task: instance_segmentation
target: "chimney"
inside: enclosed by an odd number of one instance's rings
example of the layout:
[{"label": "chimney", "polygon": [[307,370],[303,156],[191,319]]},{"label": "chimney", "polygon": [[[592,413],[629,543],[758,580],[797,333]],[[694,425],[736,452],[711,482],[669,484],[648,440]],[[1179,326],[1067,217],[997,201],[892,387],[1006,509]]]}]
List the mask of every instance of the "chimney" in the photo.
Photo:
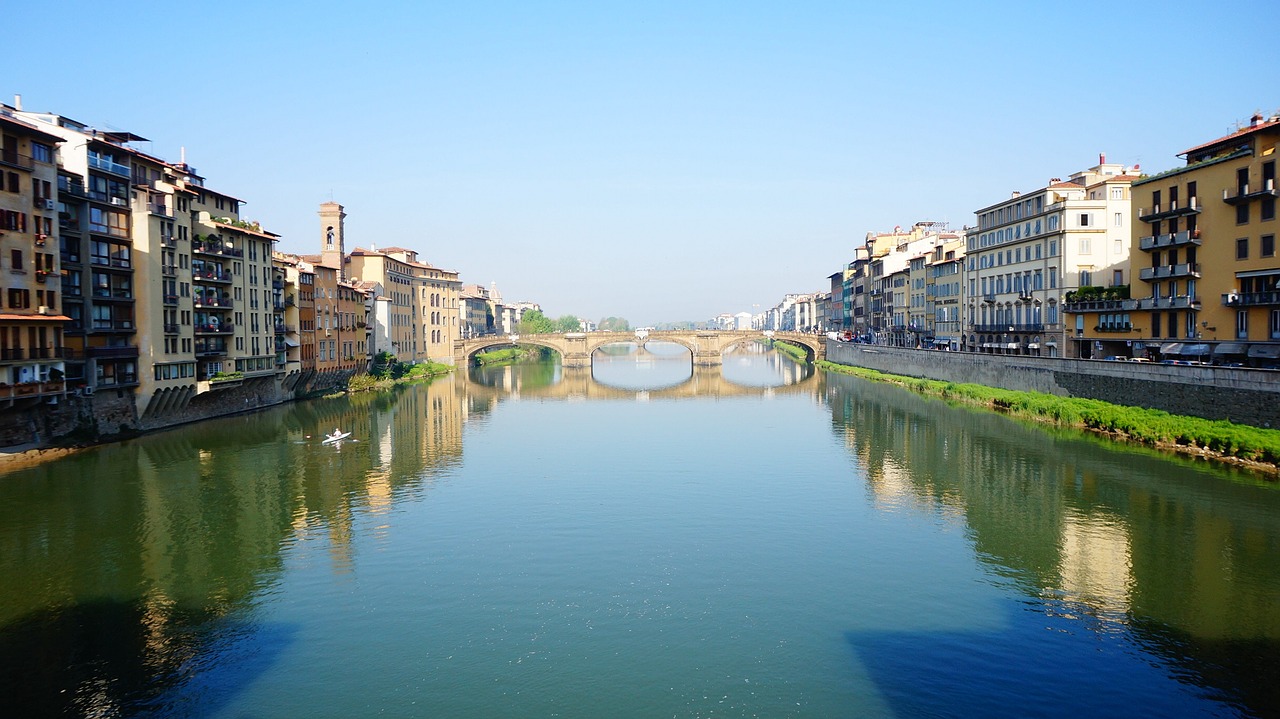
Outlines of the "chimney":
[{"label": "chimney", "polygon": [[20,94],[14,94],[14,109],[18,111],[22,111],[22,107],[21,96]]},{"label": "chimney", "polygon": [[1106,164],[1106,157],[1105,152],[1099,154],[1099,165],[1103,165]]},{"label": "chimney", "polygon": [[1250,127],[1256,127],[1262,122],[1263,118],[1260,112],[1256,112],[1250,119]]}]

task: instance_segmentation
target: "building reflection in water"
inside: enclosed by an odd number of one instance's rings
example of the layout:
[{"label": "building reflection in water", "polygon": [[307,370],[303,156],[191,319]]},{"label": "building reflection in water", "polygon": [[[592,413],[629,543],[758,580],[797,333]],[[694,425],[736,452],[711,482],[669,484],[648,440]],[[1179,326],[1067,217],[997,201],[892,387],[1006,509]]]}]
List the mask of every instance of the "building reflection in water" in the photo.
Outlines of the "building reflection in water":
[{"label": "building reflection in water", "polygon": [[[1232,481],[1224,470],[1139,447],[1125,448],[1075,432],[1052,431],[987,412],[952,407],[889,385],[831,374],[826,381],[833,431],[842,437],[876,501],[888,511],[930,511],[964,524],[978,557],[1018,583],[1029,598],[1090,617],[1097,632],[1118,625],[1173,664],[1183,664],[1189,680],[1221,692],[1248,707],[1277,707],[1280,696],[1263,668],[1280,661],[1280,599],[1274,582],[1275,558],[1280,556],[1280,492],[1248,481]],[[1221,674],[1205,674],[1216,666]]]}]

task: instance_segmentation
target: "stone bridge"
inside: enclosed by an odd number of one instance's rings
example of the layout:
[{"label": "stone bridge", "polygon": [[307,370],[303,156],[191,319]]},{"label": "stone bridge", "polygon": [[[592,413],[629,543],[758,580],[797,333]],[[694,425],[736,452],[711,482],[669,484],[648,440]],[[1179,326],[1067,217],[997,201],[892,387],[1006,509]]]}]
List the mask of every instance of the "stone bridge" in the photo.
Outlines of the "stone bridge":
[{"label": "stone bridge", "polygon": [[741,385],[725,379],[718,367],[694,366],[692,374],[689,378],[674,385],[644,389],[629,389],[608,385],[597,381],[589,367],[563,368],[560,377],[553,384],[532,386],[521,382],[517,371],[491,378],[489,383],[483,384],[466,378],[465,371],[457,376],[463,379],[457,382],[458,391],[468,396],[479,398],[502,398],[643,400],[647,401],[712,397],[720,398],[741,397],[763,397],[787,394],[819,394],[823,387],[815,370],[804,379],[778,386],[755,386]]},{"label": "stone bridge", "polygon": [[776,331],[746,330],[691,330],[651,331],[640,330],[633,332],[604,332],[490,336],[454,341],[454,359],[457,366],[469,366],[477,353],[497,348],[518,345],[532,345],[548,348],[560,354],[563,367],[587,367],[591,365],[594,352],[605,345],[624,343],[636,344],[642,347],[649,342],[667,342],[681,345],[690,351],[694,366],[719,366],[725,352],[740,344],[757,341],[781,340],[805,348],[808,362],[825,359],[826,336],[822,335]]}]

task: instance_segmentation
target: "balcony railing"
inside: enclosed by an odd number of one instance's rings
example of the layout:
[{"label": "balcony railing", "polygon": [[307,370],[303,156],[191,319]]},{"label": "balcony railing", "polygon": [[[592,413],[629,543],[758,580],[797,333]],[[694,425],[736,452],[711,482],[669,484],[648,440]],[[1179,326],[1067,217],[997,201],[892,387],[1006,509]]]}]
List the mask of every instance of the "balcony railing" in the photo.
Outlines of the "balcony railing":
[{"label": "balcony railing", "polygon": [[86,355],[91,358],[135,358],[139,356],[139,348],[135,346],[124,346],[92,347],[86,347]]},{"label": "balcony railing", "polygon": [[169,334],[178,334],[180,331],[180,325],[171,323],[166,323],[163,327],[164,333]]},{"label": "balcony railing", "polygon": [[999,323],[997,324],[974,324],[974,331],[978,332],[987,333],[1022,332],[1042,332],[1046,329],[1044,323]]},{"label": "balcony railing", "polygon": [[229,283],[233,281],[232,275],[230,272],[210,270],[202,270],[198,271],[193,271],[193,280],[200,282],[224,282]]},{"label": "balcony railing", "polygon": [[88,163],[89,167],[125,177],[131,177],[131,169],[126,165],[116,162],[108,156],[98,155],[91,152],[88,156]]},{"label": "balcony railing", "polygon": [[1149,282],[1180,277],[1192,277],[1199,278],[1201,274],[1201,267],[1199,263],[1184,263],[1173,265],[1166,265],[1155,267],[1147,267],[1140,269],[1139,276],[1141,280]]},{"label": "balcony railing", "polygon": [[1274,179],[1268,179],[1259,187],[1255,187],[1248,183],[1238,186],[1233,194],[1229,189],[1223,188],[1223,201],[1231,205],[1241,204],[1263,196],[1277,196],[1277,192]]},{"label": "balcony railing", "polygon": [[1094,331],[1102,333],[1107,333],[1128,332],[1132,331],[1132,323],[1113,323],[1098,325],[1094,327]]},{"label": "balcony railing", "polygon": [[174,265],[162,265],[161,269],[163,277],[177,277],[177,267]]},{"label": "balcony railing", "polygon": [[1136,310],[1200,309],[1201,302],[1198,296],[1184,296],[1162,297],[1158,298],[1150,297],[1136,300],[1137,304]]},{"label": "balcony railing", "polygon": [[1111,300],[1096,300],[1065,302],[1063,306],[1063,311],[1070,313],[1099,312],[1132,311],[1137,309],[1137,301],[1130,299],[1113,299]]},{"label": "balcony railing", "polygon": [[1138,220],[1145,222],[1151,222],[1168,218],[1200,213],[1202,209],[1195,196],[1189,198],[1186,204],[1180,205],[1177,201],[1173,201],[1166,205],[1157,204],[1150,208],[1141,208],[1138,213]]},{"label": "balcony railing", "polygon": [[231,334],[234,330],[234,325],[230,323],[201,323],[194,326],[194,330],[196,334]]},{"label": "balcony railing", "polygon": [[16,150],[4,150],[0,152],[0,164],[7,165],[24,169],[33,169],[34,165],[34,161],[30,156],[17,153]]},{"label": "balcony railing", "polygon": [[179,300],[178,295],[174,294],[166,294],[163,298],[163,303],[167,305],[177,305]]},{"label": "balcony railing", "polygon": [[198,308],[205,307],[233,308],[233,300],[228,296],[204,296],[197,294],[193,296],[193,305]]},{"label": "balcony railing", "polygon": [[236,249],[219,242],[212,242],[205,240],[192,240],[192,246],[193,252],[204,254],[237,257],[243,257],[243,250]]},{"label": "balcony railing", "polygon": [[173,212],[168,209],[164,203],[148,203],[147,208],[149,213],[168,218],[174,217]]},{"label": "balcony railing", "polygon": [[1199,230],[1189,231],[1185,230],[1177,233],[1140,237],[1139,244],[1141,250],[1148,251],[1191,244],[1196,245],[1202,245]]},{"label": "balcony railing", "polygon": [[18,397],[38,397],[65,394],[66,390],[65,381],[50,381],[48,382],[30,382],[11,385],[0,382],[0,400],[11,399]]},{"label": "balcony railing", "polygon": [[1280,305],[1280,291],[1265,291],[1261,292],[1237,293],[1226,293],[1222,295],[1223,304],[1232,307],[1239,307],[1273,305]]}]

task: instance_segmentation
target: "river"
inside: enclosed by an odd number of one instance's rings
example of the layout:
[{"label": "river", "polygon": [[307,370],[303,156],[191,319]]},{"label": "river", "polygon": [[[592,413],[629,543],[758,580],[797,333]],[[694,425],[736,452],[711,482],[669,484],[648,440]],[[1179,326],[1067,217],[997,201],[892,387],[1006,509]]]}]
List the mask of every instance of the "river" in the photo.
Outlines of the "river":
[{"label": "river", "polygon": [[[758,346],[726,356],[724,368],[693,369],[684,350],[655,344],[649,352],[622,345],[597,355],[593,371],[542,364],[472,370],[378,395],[312,401],[194,425],[103,447],[0,476],[0,717],[452,717],[1275,716],[1280,710],[1280,488],[1247,474],[922,398],[901,389],[807,369]],[[334,426],[354,433],[335,447],[318,443]]]}]

